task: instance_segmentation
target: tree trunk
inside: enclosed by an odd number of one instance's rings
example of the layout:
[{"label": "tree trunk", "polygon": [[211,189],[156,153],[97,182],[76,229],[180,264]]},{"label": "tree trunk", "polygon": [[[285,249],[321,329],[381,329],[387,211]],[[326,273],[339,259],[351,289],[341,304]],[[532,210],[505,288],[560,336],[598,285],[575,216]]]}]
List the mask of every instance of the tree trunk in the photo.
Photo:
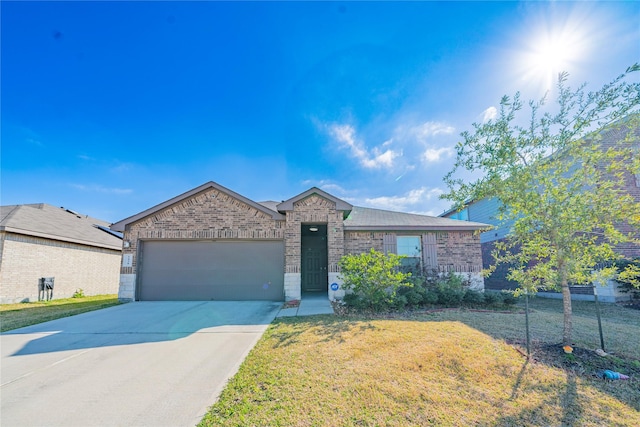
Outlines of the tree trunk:
[{"label": "tree trunk", "polygon": [[568,281],[564,274],[561,280],[561,285],[563,304],[564,321],[563,328],[563,345],[572,345],[572,311],[571,296]]}]

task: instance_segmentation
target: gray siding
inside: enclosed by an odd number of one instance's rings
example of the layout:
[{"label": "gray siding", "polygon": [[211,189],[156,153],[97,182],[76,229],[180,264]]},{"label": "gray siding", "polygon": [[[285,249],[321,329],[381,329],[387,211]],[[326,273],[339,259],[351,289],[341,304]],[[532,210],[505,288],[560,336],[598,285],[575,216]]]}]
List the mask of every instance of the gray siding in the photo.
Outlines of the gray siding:
[{"label": "gray siding", "polygon": [[505,224],[499,225],[500,221],[497,219],[499,203],[497,199],[492,198],[490,199],[485,199],[475,202],[468,206],[469,216],[469,220],[472,221],[485,223],[493,225],[498,227],[486,232],[480,234],[480,239],[481,243],[485,243],[501,239],[508,235],[512,222]]}]

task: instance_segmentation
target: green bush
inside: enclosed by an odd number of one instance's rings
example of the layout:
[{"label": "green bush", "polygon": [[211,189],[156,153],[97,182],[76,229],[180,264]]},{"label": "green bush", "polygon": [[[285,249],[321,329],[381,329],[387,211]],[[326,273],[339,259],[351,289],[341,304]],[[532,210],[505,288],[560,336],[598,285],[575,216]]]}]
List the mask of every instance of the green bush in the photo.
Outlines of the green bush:
[{"label": "green bush", "polygon": [[518,296],[517,298],[512,291],[507,290],[503,290],[501,293],[502,298],[502,302],[504,305],[511,306],[516,304],[518,300]]},{"label": "green bush", "polygon": [[619,274],[616,279],[619,284],[618,288],[624,293],[631,293],[632,298],[640,299],[640,259],[633,260],[623,260],[615,262]]},{"label": "green bush", "polygon": [[403,296],[406,301],[406,305],[413,307],[421,304],[424,299],[424,294],[425,292],[424,287],[414,284],[410,287],[401,287],[398,291],[398,296]]},{"label": "green bush", "polygon": [[81,298],[85,297],[85,295],[83,289],[80,288],[76,290],[73,295],[72,298]]},{"label": "green bush", "polygon": [[436,289],[426,289],[426,291],[423,297],[423,302],[426,304],[434,305],[438,303],[438,293]]},{"label": "green bush", "polygon": [[[411,274],[398,271],[402,257],[395,254],[384,254],[372,249],[368,252],[356,255],[352,254],[343,256],[340,261],[341,275],[343,286],[346,290],[358,296],[363,306],[358,308],[370,308],[376,310],[383,310],[401,303],[407,299],[396,300],[399,288],[412,286],[408,280]],[[351,299],[345,299],[345,303],[349,306]]]},{"label": "green bush", "polygon": [[437,290],[438,304],[448,306],[459,306],[463,299],[465,292],[462,288],[451,287],[444,284],[439,286]]},{"label": "green bush", "polygon": [[489,306],[494,306],[501,305],[503,302],[503,296],[500,292],[490,291],[485,291],[484,295],[485,303]]},{"label": "green bush", "polygon": [[485,301],[483,293],[479,291],[471,289],[467,289],[464,294],[463,299],[463,303],[467,305],[474,306],[482,305]]},{"label": "green bush", "polygon": [[398,293],[394,299],[391,304],[392,307],[398,310],[401,310],[407,306],[408,302],[407,297],[404,295],[399,295]]},{"label": "green bush", "polygon": [[361,309],[365,308],[366,305],[360,296],[356,294],[352,293],[348,293],[344,295],[343,301],[347,306],[352,307],[357,309]]}]

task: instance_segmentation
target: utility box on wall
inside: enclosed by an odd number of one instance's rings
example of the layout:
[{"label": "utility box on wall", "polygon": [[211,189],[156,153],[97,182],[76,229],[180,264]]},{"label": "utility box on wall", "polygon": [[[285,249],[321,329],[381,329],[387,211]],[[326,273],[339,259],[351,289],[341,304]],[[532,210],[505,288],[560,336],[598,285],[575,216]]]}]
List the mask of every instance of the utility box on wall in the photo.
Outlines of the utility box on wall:
[{"label": "utility box on wall", "polygon": [[54,287],[55,279],[54,277],[43,277],[39,279],[39,291],[38,300],[40,301],[45,300],[50,301],[53,297],[53,291]]}]

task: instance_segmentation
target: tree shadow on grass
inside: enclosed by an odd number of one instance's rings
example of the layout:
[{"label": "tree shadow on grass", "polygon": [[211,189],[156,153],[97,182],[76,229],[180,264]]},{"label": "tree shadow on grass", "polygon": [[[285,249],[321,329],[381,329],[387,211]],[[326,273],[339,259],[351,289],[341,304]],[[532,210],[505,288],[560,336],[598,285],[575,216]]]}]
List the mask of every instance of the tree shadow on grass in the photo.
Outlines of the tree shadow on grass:
[{"label": "tree shadow on grass", "polygon": [[576,425],[580,420],[583,411],[582,407],[578,401],[578,388],[575,374],[570,372],[566,372],[567,379],[567,383],[565,391],[562,397],[563,416],[562,421],[562,425]]},{"label": "tree shadow on grass", "polygon": [[299,342],[298,338],[301,334],[311,332],[320,338],[319,342],[334,342],[341,343],[345,342],[345,335],[353,335],[376,329],[377,328],[365,319],[357,320],[338,317],[331,315],[317,315],[315,316],[280,318],[273,323],[276,325],[283,324],[288,326],[285,328],[279,328],[272,331],[271,336],[277,340],[274,347],[279,347],[288,346]]},{"label": "tree shadow on grass", "polygon": [[529,360],[527,359],[524,363],[516,378],[516,380],[512,389],[512,392],[510,397],[509,400],[514,400],[518,398],[518,396],[523,379],[526,372],[529,364]]}]

